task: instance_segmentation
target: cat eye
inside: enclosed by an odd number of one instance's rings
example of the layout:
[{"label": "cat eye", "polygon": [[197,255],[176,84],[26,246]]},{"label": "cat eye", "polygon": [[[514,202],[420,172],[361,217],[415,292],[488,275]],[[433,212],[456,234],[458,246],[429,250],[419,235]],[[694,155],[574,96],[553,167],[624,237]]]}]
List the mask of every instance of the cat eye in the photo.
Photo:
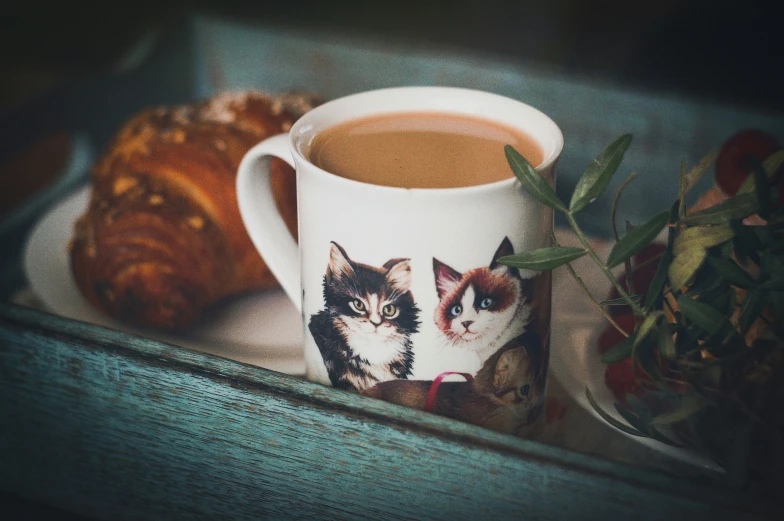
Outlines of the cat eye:
[{"label": "cat eye", "polygon": [[395,305],[391,304],[386,304],[382,309],[382,314],[387,318],[395,318],[399,313],[399,309]]},{"label": "cat eye", "polygon": [[462,312],[462,306],[458,304],[456,304],[450,308],[449,312],[452,317],[456,317],[460,315]]},{"label": "cat eye", "polygon": [[364,304],[361,300],[357,299],[354,299],[348,303],[351,309],[357,313],[361,313],[360,314],[364,313],[365,309],[365,305]]},{"label": "cat eye", "polygon": [[520,388],[520,395],[526,397],[524,396],[528,396],[530,389],[530,385],[528,384],[524,385]]},{"label": "cat eye", "polygon": [[493,305],[494,301],[491,297],[485,297],[480,303],[480,308],[483,309],[487,309]]}]

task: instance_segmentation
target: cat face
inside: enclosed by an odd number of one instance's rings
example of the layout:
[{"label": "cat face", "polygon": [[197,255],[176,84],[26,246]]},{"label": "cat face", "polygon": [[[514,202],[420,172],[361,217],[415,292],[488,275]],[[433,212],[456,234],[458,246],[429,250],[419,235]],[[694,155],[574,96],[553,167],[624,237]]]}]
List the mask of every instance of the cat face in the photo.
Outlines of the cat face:
[{"label": "cat face", "polygon": [[519,406],[526,409],[530,406],[539,403],[542,397],[540,378],[526,348],[522,346],[504,352],[498,360],[493,378],[494,396],[507,405]]},{"label": "cat face", "polygon": [[411,280],[411,267],[408,259],[392,259],[379,268],[358,263],[349,259],[345,251],[337,243],[332,243],[329,263],[324,282],[325,303],[333,315],[337,317],[336,324],[355,354],[372,364],[391,360],[402,348],[401,343],[417,330],[417,310],[410,292]]},{"label": "cat face", "polygon": [[434,258],[433,265],[439,302],[435,314],[435,323],[448,339],[456,345],[470,343],[491,335],[496,335],[508,325],[514,316],[519,301],[522,297],[522,280],[516,270],[502,265],[497,262],[500,257],[514,253],[510,240],[505,238],[497,250],[489,266],[475,269],[461,273]]}]

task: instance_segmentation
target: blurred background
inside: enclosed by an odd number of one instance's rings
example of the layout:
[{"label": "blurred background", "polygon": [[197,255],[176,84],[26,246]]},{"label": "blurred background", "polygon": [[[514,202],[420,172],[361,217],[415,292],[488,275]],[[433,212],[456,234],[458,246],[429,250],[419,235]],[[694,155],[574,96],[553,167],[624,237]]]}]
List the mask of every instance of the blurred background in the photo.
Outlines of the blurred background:
[{"label": "blurred background", "polygon": [[784,44],[775,4],[749,1],[685,1],[561,0],[501,2],[484,0],[366,2],[162,0],[154,3],[99,3],[63,2],[53,8],[26,1],[4,9],[0,26],[0,218],[21,199],[50,182],[49,176],[61,170],[70,153],[68,136],[75,128],[87,130],[99,149],[128,115],[150,104],[185,102],[193,93],[184,87],[194,79],[187,16],[194,12],[217,18],[260,24],[264,27],[387,42],[412,48],[486,56],[603,85],[742,108],[779,116],[784,114],[782,63]]}]

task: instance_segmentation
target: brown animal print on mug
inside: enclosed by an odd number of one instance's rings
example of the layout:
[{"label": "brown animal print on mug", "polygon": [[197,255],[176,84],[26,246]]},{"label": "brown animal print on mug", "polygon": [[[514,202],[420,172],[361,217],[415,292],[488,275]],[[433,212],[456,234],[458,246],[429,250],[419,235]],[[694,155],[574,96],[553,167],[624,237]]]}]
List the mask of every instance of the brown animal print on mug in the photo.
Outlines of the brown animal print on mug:
[{"label": "brown animal print on mug", "polygon": [[[431,412],[505,433],[517,434],[540,416],[545,394],[545,378],[541,356],[541,343],[537,334],[533,332],[528,333],[507,343],[488,359],[472,380],[464,382],[445,382],[438,384]],[[433,391],[434,381],[412,380],[393,380],[380,383],[364,391],[365,395],[413,408],[424,409],[429,396]]]}]

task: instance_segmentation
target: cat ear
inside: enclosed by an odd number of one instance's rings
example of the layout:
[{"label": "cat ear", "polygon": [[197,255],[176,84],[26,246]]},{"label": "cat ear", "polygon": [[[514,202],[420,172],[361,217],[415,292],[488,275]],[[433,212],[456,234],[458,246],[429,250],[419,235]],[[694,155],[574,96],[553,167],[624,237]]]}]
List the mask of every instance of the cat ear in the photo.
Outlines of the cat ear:
[{"label": "cat ear", "polygon": [[[386,277],[386,278],[390,285],[397,291],[401,293],[405,293],[409,290],[411,283],[411,271],[409,259],[401,259],[389,268]],[[389,262],[384,265],[386,267],[389,263]]]},{"label": "cat ear", "polygon": [[528,353],[525,347],[522,346],[517,348],[507,350],[500,356],[496,364],[495,373],[493,379],[493,385],[497,391],[510,387],[515,376],[518,372],[522,371],[524,365],[528,359]]},{"label": "cat ear", "polygon": [[506,268],[506,266],[501,265],[496,261],[502,257],[514,254],[514,250],[511,242],[508,237],[504,237],[504,238],[494,255],[489,267],[492,271],[493,270],[500,267]]},{"label": "cat ear", "polygon": [[433,266],[436,284],[436,288],[440,300],[444,294],[457,287],[462,277],[462,274],[435,258],[433,258]]},{"label": "cat ear", "polygon": [[341,246],[334,242],[331,243],[330,257],[327,272],[327,278],[330,282],[333,279],[339,279],[344,277],[353,275],[354,271],[349,259],[346,253]]}]

